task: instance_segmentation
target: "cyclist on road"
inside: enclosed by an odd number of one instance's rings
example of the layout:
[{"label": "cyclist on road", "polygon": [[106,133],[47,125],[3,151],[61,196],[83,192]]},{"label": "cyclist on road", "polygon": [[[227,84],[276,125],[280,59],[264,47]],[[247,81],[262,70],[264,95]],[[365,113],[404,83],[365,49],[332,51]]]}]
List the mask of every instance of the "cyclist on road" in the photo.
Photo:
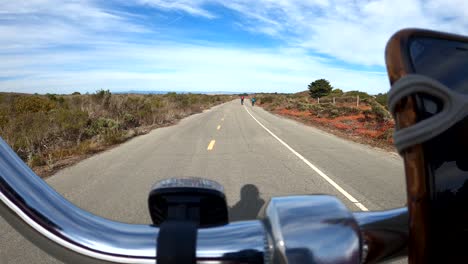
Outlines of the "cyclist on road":
[{"label": "cyclist on road", "polygon": [[251,98],[252,105],[253,107],[256,101],[256,98],[254,97]]},{"label": "cyclist on road", "polygon": [[241,96],[241,105],[243,105],[244,101],[244,96]]}]

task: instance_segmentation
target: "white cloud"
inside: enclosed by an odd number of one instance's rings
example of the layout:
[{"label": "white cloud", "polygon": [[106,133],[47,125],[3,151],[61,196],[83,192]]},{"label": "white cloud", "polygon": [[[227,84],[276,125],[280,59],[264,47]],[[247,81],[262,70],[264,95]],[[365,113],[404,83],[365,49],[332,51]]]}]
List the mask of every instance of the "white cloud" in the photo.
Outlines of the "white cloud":
[{"label": "white cloud", "polygon": [[161,9],[168,10],[183,11],[188,13],[192,15],[205,17],[211,19],[217,17],[209,11],[203,9],[202,5],[206,2],[204,1],[196,1],[198,0],[193,1],[181,0],[177,1],[159,0],[138,0],[137,2],[141,4]]},{"label": "white cloud", "polygon": [[[376,93],[387,88],[385,75],[369,72],[349,71],[328,66],[326,60],[309,56],[301,49],[260,49],[250,50],[212,46],[184,45],[173,43],[164,43],[159,45],[118,45],[97,47],[92,51],[76,53],[71,52],[47,53],[32,55],[18,55],[6,57],[6,64],[0,66],[0,90],[14,90],[20,92],[34,91],[54,93],[70,93],[76,90],[93,92],[100,88],[120,91],[132,89],[147,90],[222,91],[247,91],[294,92],[305,90],[312,79],[327,78],[337,87],[347,90],[354,89],[366,90]],[[88,68],[76,69],[68,69],[62,65],[88,65]],[[1,81],[1,77],[14,77]],[[15,79],[13,73],[22,78]],[[94,68],[89,65],[100,65]]]},{"label": "white cloud", "polygon": [[130,22],[126,17],[112,11],[99,6],[92,1],[84,0],[69,1],[49,0],[33,0],[29,1],[0,1],[0,52],[3,53],[7,51],[11,53],[17,50],[21,52],[26,48],[43,47],[47,47],[65,44],[84,44],[101,40],[112,38],[116,32],[138,32],[142,33],[148,31],[144,27]]},{"label": "white cloud", "polygon": [[[391,35],[402,28],[415,27],[446,31],[463,34],[468,34],[468,2],[463,0],[375,0],[371,1],[363,0],[359,1],[337,0],[310,0],[306,1],[294,0],[236,0],[224,1],[220,0],[188,1],[174,1],[184,6],[181,11],[190,5],[201,13],[205,4],[217,4],[237,12],[243,16],[242,21],[237,21],[244,29],[278,37],[286,41],[291,45],[301,46],[348,62],[363,65],[384,65],[383,53],[386,42]],[[172,1],[172,7],[176,9],[177,5]],[[149,1],[153,2],[166,2],[164,1]],[[197,13],[190,12],[193,16]]]},{"label": "white cloud", "polygon": [[[257,49],[224,47],[222,43],[205,43],[197,45],[186,45],[180,42],[161,42],[166,36],[151,40],[152,45],[147,41],[131,37],[143,33],[154,33],[159,29],[139,23],[149,18],[144,14],[130,13],[109,6],[110,2],[87,0],[64,1],[54,0],[33,0],[29,1],[0,1],[0,91],[45,92],[71,92],[75,90],[93,91],[100,88],[119,90],[134,89],[185,90],[299,91],[305,89],[308,83],[317,78],[327,78],[337,87],[345,90],[358,89],[374,93],[387,91],[388,85],[383,69],[385,43],[392,34],[403,27],[421,27],[468,34],[468,2],[461,0],[444,1],[440,0],[385,0],[363,1],[331,0],[232,0],[228,1],[212,0],[186,0],[172,1],[156,0],[114,1],[124,7],[137,5],[156,10],[173,11],[181,14],[176,18],[168,18],[167,23],[171,24],[182,16],[197,16],[213,23],[223,16],[215,7],[222,7],[233,11],[240,16],[231,23],[241,29],[267,35],[282,41],[282,48]],[[362,66],[377,66],[383,72],[375,72],[350,70],[353,66],[338,67],[336,61],[342,61],[361,68],[370,68]],[[333,58],[329,60],[309,54],[322,54]],[[69,49],[55,48],[64,45],[73,47]]]}]

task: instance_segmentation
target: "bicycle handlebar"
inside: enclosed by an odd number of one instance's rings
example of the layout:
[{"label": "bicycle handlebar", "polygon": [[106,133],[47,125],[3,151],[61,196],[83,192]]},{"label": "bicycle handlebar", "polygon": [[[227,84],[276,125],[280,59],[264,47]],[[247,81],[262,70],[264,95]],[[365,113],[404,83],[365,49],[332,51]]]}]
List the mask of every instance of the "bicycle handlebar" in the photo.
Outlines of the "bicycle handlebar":
[{"label": "bicycle handlebar", "polygon": [[[325,195],[310,195],[273,198],[265,209],[260,220],[236,222],[224,226],[198,229],[196,254],[198,263],[358,263],[365,262],[369,263],[405,254],[407,237],[406,208],[397,209],[380,212],[367,212],[351,213],[336,197]],[[154,263],[157,258],[156,246],[158,228],[151,225],[136,225],[117,222],[96,216],[77,207],[64,198],[49,186],[32,171],[0,137],[0,214],[20,233],[46,252],[65,262],[94,263]]]}]

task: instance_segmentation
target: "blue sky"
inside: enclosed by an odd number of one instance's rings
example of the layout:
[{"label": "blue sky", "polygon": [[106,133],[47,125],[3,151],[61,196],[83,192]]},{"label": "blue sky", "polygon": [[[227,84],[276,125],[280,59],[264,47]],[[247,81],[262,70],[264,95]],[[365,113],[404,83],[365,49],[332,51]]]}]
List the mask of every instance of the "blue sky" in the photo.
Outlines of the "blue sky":
[{"label": "blue sky", "polygon": [[418,27],[468,34],[468,4],[463,0],[443,1],[396,0],[356,1],[334,0],[233,0],[229,1],[211,0],[196,0],[166,1],[162,0],[108,1],[78,0],[63,1],[53,0],[31,0],[27,1],[1,1],[0,6],[0,91],[50,93],[93,92],[99,89],[109,89],[114,92],[130,90],[185,91],[214,91],[295,92],[305,90],[309,83],[320,78],[327,78],[334,87],[346,90],[361,90],[374,94],[387,91],[389,87],[384,67],[384,50],[387,39],[397,30],[407,27]]}]

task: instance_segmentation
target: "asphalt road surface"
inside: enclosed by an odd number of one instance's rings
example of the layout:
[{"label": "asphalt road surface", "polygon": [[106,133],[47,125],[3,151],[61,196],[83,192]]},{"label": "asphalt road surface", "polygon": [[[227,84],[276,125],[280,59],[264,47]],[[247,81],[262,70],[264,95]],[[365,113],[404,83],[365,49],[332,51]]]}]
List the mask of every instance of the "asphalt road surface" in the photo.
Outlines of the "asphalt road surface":
[{"label": "asphalt road surface", "polygon": [[[167,178],[195,176],[216,180],[224,186],[230,209],[230,217],[232,221],[255,218],[262,205],[273,196],[322,193],[337,195],[352,211],[387,209],[402,206],[405,202],[405,186],[402,159],[395,154],[348,141],[291,120],[271,114],[259,107],[243,106],[236,100],[213,108],[201,114],[190,116],[174,126],[157,129],[146,135],[137,137],[117,147],[92,157],[62,171],[47,179],[48,183],[73,203],[97,215],[123,222],[145,224],[151,223],[146,203],[149,190],[156,181]],[[61,263],[46,254],[22,237],[0,218],[0,263]]]}]

